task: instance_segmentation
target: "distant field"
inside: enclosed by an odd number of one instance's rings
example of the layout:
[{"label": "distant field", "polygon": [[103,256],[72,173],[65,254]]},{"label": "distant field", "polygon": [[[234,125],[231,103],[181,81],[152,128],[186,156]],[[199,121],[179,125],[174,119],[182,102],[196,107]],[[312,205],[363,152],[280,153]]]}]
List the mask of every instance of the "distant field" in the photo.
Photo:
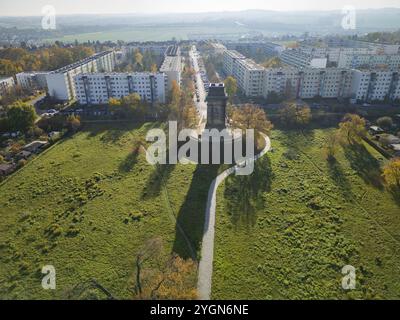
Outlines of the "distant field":
[{"label": "distant field", "polygon": [[[0,298],[38,299],[63,298],[71,288],[90,279],[96,280],[118,298],[129,298],[136,255],[146,239],[161,236],[165,242],[165,253],[175,252],[184,257],[190,257],[192,252],[176,226],[174,215],[189,238],[195,255],[198,251],[203,229],[204,207],[209,185],[213,175],[209,168],[203,168],[190,165],[164,166],[160,172],[148,164],[143,153],[136,160],[132,153],[134,136],[144,135],[150,125],[140,126],[115,124],[87,126],[72,138],[62,141],[30,163],[0,186]],[[55,266],[57,274],[57,290],[42,290],[41,285],[41,266],[50,264]],[[87,297],[104,298],[103,293],[91,291],[77,298]]]},{"label": "distant field", "polygon": [[203,26],[200,27],[196,26],[173,26],[165,25],[163,26],[139,26],[137,27],[133,26],[129,28],[126,27],[106,32],[84,33],[84,31],[78,34],[65,36],[55,39],[48,39],[48,41],[53,41],[58,40],[68,42],[73,42],[75,39],[81,42],[90,40],[91,41],[108,41],[106,40],[114,41],[118,40],[129,41],[165,41],[174,38],[178,40],[187,40],[189,34],[202,34],[244,33],[249,31],[248,29],[242,26],[237,26],[218,28]]},{"label": "distant field", "polygon": [[[320,299],[373,298],[400,299],[400,198],[396,202],[390,193],[384,189],[380,179],[380,166],[383,161],[382,157],[367,146],[363,145],[339,150],[337,163],[330,166],[325,159],[323,148],[324,139],[332,130],[314,130],[303,135],[299,132],[292,133],[275,131],[272,136],[273,152],[258,162],[258,171],[251,179],[231,177],[219,189],[217,205],[215,253],[212,295],[213,299]],[[341,286],[342,267],[349,264],[356,268],[356,291],[344,291]]]}]

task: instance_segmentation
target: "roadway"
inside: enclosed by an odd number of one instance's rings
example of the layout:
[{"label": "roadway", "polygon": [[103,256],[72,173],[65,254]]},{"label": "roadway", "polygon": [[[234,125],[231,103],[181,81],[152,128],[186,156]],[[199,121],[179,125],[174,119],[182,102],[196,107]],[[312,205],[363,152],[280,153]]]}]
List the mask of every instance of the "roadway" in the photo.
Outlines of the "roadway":
[{"label": "roadway", "polygon": [[199,125],[201,132],[204,128],[206,123],[207,115],[207,104],[205,101],[207,96],[207,92],[205,90],[203,81],[201,77],[201,71],[199,65],[198,58],[200,54],[194,45],[189,53],[193,68],[195,72],[196,81],[195,86],[196,84],[196,93],[194,99],[196,107],[200,117],[200,125]]}]

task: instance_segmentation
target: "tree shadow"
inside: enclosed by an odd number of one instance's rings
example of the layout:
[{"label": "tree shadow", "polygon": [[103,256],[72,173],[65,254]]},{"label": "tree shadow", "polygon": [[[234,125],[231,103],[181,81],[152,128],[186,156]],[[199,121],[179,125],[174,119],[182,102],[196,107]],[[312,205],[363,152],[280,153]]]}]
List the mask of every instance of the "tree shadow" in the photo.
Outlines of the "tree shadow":
[{"label": "tree shadow", "polygon": [[346,157],[350,163],[352,169],[356,171],[361,178],[367,183],[371,185],[380,190],[383,190],[382,173],[379,161],[370,154],[363,144],[353,143],[355,144],[349,144],[344,147],[344,152]]},{"label": "tree shadow", "polygon": [[103,134],[104,142],[115,142],[119,140],[126,132],[141,128],[144,124],[140,122],[115,122],[109,121],[111,122],[97,123],[84,123],[81,129],[82,132],[88,132],[88,138],[92,138],[99,135]]},{"label": "tree shadow", "polygon": [[389,191],[397,205],[400,206],[400,188],[395,187],[391,187],[390,189],[389,187]]},{"label": "tree shadow", "polygon": [[141,199],[148,199],[156,197],[160,195],[163,183],[167,183],[169,179],[171,174],[175,168],[175,164],[166,164],[164,165],[156,164],[153,171],[146,182],[146,185],[142,192]]},{"label": "tree shadow", "polygon": [[228,213],[230,215],[231,221],[236,227],[242,226],[249,227],[254,226],[257,220],[257,210],[264,206],[264,201],[262,197],[262,193],[270,191],[272,180],[274,176],[272,170],[270,158],[266,156],[256,161],[254,171],[250,176],[231,176],[226,179],[224,195]]},{"label": "tree shadow", "polygon": [[338,187],[342,194],[345,199],[351,202],[353,202],[353,201],[355,197],[351,189],[351,184],[347,178],[345,172],[344,172],[342,167],[339,162],[335,159],[330,159],[326,162],[328,162],[328,171],[331,178]]},{"label": "tree shadow", "polygon": [[127,173],[131,171],[137,163],[138,162],[139,154],[141,152],[137,151],[135,152],[133,151],[129,153],[129,154],[120,164],[118,168],[119,172],[123,173]]},{"label": "tree shadow", "polygon": [[205,217],[205,213],[210,185],[217,175],[220,165],[203,165],[199,164],[194,171],[190,186],[183,204],[179,210],[177,217],[177,224],[175,232],[175,238],[173,246],[173,251],[183,258],[192,258],[191,251],[188,247],[187,242],[186,236],[190,242],[195,254],[199,257],[204,229]]}]

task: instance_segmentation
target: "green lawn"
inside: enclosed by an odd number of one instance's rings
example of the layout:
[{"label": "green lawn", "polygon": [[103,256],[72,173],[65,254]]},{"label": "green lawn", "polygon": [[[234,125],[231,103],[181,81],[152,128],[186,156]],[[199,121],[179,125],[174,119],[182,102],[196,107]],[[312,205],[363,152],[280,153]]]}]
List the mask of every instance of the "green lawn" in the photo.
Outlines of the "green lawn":
[{"label": "green lawn", "polygon": [[[32,161],[24,168],[0,185],[0,299],[20,298],[25,299],[41,299],[64,298],[71,288],[93,278],[118,298],[129,298],[136,254],[147,238],[161,236],[165,243],[165,253],[175,252],[184,257],[191,257],[198,252],[203,228],[204,208],[211,177],[210,168],[203,168],[190,165],[164,166],[160,172],[147,163],[143,153],[136,158],[132,154],[134,136],[145,135],[151,124],[140,126],[116,124],[112,125],[88,126],[73,137],[62,141]],[[53,265],[56,269],[57,289],[44,291],[41,286],[41,269],[43,265]],[[176,216],[189,241],[190,246],[176,225]],[[106,297],[97,290],[91,296],[102,298]],[[87,297],[85,292],[81,297]]]},{"label": "green lawn", "polygon": [[[198,165],[150,166],[141,152],[137,158],[131,153],[135,136],[143,136],[154,124],[139,126],[116,123],[99,125],[86,125],[82,131],[52,147],[0,185],[0,298],[44,299],[65,298],[71,288],[90,279],[96,280],[118,298],[130,298],[135,257],[146,239],[161,235],[165,243],[165,253],[175,252],[184,257],[198,257],[202,238],[205,204],[211,181],[222,168]],[[328,130],[315,130],[304,134],[275,131],[272,136],[273,152],[257,162],[256,172],[250,177],[230,177],[218,190],[213,291],[213,298],[229,299],[334,298],[399,298],[400,286],[400,218],[400,204],[384,188],[379,178],[382,157],[368,146],[362,146],[340,149],[337,163],[330,165],[326,162],[322,146]],[[341,268],[348,263],[357,268],[357,290],[348,293],[341,289]],[[41,289],[41,266],[54,264],[57,274],[57,290]],[[92,290],[75,298],[106,297],[101,292]]]},{"label": "green lawn", "polygon": [[204,26],[172,25],[164,25],[160,26],[154,25],[156,26],[142,26],[122,27],[122,28],[109,31],[103,31],[88,33],[83,33],[68,35],[55,39],[47,39],[51,42],[57,40],[67,42],[72,42],[76,40],[81,42],[90,41],[115,41],[119,40],[128,41],[167,41],[174,38],[178,40],[187,40],[191,34],[205,34],[244,33],[249,32],[248,28],[240,26],[229,26],[216,29],[215,27]]},{"label": "green lawn", "polygon": [[[329,165],[323,151],[324,139],[332,130],[315,130],[304,134],[275,131],[272,136],[273,151],[257,163],[257,172],[250,178],[229,177],[218,192],[214,267],[212,297],[216,299],[298,299],[395,298],[400,299],[400,201],[385,189],[379,177],[383,158],[368,146],[362,145],[339,149],[336,163]],[[349,264],[356,268],[356,290],[346,291],[341,288],[342,267]]]}]

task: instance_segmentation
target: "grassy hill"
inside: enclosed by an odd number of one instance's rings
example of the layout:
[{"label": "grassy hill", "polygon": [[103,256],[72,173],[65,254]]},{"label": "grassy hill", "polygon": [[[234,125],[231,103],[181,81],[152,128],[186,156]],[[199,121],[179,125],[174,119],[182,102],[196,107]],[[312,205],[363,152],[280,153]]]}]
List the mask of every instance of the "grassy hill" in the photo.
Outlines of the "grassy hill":
[{"label": "grassy hill", "polygon": [[[298,299],[302,298],[333,299],[360,298],[400,298],[400,230],[400,203],[384,187],[380,178],[381,165],[384,161],[380,155],[366,145],[341,148],[337,156],[337,162],[329,165],[325,158],[323,147],[325,138],[332,130],[315,130],[307,133],[274,131],[272,138],[273,151],[257,163],[257,172],[250,178],[231,177],[219,188],[216,227],[215,253],[212,296],[216,299]],[[356,290],[346,291],[341,287],[342,267],[349,264],[356,268]]]},{"label": "grassy hill", "polygon": [[[211,176],[207,170],[191,165],[164,166],[161,171],[148,164],[143,153],[136,157],[132,153],[134,138],[147,132],[151,125],[138,126],[118,124],[87,126],[72,138],[62,141],[41,155],[0,185],[0,298],[6,299],[13,298],[32,299],[65,298],[71,288],[93,278],[118,298],[130,298],[136,254],[146,240],[160,235],[165,243],[165,253],[175,252],[184,257],[197,256],[203,227],[204,207]],[[52,265],[56,268],[57,290],[43,290],[41,286],[41,269],[43,265]],[[101,292],[91,290],[78,297],[105,298]],[[181,230],[176,226],[177,216]],[[193,280],[195,286],[195,274]]]}]

